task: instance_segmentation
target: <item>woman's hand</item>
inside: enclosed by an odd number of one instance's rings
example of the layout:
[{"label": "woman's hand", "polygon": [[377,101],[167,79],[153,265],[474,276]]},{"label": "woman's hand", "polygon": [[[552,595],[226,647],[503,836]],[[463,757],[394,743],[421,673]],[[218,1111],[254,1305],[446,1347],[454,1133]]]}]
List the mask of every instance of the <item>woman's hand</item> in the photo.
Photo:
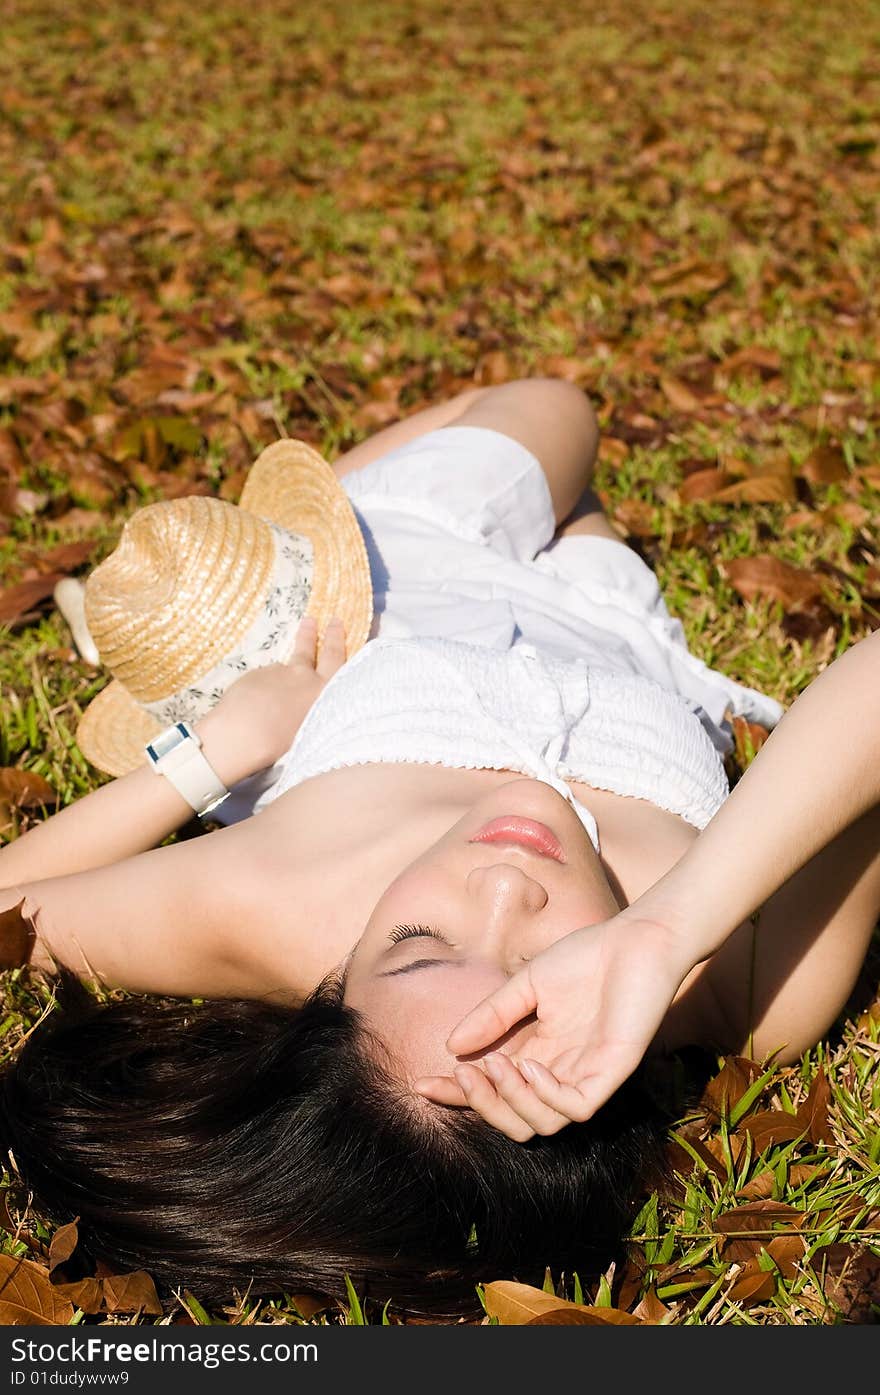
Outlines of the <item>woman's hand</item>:
[{"label": "woman's hand", "polygon": [[218,703],[196,726],[198,734],[223,750],[224,780],[228,786],[272,765],[286,753],[310,708],[328,681],[346,662],[344,625],[339,619],[332,619],[327,625],[319,657],[317,653],[318,626],[314,618],[306,616],[300,621],[292,655],[286,662],[270,664],[248,672],[231,684]]},{"label": "woman's hand", "polygon": [[446,1045],[457,1056],[481,1052],[533,1014],[537,1027],[516,1062],[501,1052],[491,1052],[477,1064],[463,1062],[450,1077],[425,1077],[415,1083],[416,1091],[442,1103],[467,1105],[510,1137],[523,1142],[535,1133],[550,1135],[570,1122],[588,1120],[636,1068],[653,1040],[678,989],[692,965],[679,939],[658,924],[628,921],[625,912],[611,920],[574,931],[544,950],[491,996],[478,1005],[455,1027]]}]

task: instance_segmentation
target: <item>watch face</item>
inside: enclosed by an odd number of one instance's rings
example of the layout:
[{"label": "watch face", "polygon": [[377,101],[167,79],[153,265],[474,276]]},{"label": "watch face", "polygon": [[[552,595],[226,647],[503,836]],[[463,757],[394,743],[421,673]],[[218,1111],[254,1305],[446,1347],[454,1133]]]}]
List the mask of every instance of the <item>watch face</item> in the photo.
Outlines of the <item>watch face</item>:
[{"label": "watch face", "polygon": [[188,729],[184,723],[178,723],[159,734],[146,748],[149,757],[155,761],[159,761],[187,739],[190,733]]}]

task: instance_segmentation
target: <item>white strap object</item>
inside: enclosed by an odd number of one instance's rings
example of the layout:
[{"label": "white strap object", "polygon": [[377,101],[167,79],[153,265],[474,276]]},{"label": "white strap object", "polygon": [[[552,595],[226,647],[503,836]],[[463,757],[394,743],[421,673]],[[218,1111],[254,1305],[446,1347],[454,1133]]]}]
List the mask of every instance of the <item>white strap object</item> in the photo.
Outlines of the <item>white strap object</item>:
[{"label": "white strap object", "polygon": [[145,747],[147,758],[155,773],[166,776],[199,817],[209,813],[228,797],[229,792],[201,750],[201,739],[187,723],[179,722],[164,730]]},{"label": "white strap object", "polygon": [[85,617],[84,604],[84,587],[82,582],[72,577],[64,577],[56,584],[53,594],[56,606],[66,621],[70,629],[74,645],[81,658],[94,667],[100,666],[100,655],[88,629]]}]

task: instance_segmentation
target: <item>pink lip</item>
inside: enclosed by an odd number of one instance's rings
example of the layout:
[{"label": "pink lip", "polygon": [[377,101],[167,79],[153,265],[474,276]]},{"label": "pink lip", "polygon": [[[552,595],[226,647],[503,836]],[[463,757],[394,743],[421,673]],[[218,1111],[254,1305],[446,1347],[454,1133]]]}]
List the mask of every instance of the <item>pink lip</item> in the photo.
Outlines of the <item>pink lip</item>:
[{"label": "pink lip", "polygon": [[552,858],[562,863],[566,861],[562,847],[558,840],[549,828],[539,822],[517,816],[503,816],[492,820],[481,828],[468,842],[475,843],[501,843],[512,844],[528,848],[543,856]]}]

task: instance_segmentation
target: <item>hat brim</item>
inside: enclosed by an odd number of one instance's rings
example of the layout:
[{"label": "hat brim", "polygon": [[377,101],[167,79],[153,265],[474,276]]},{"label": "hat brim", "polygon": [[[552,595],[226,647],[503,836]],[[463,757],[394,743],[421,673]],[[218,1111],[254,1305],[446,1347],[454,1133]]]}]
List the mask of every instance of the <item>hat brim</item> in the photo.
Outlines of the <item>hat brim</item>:
[{"label": "hat brim", "polygon": [[327,621],[335,615],[344,622],[347,656],[351,656],[366,643],[373,617],[373,596],[369,562],[363,536],[351,502],[329,464],[306,442],[288,439],[275,442],[263,450],[250,469],[238,505],[292,532],[307,536],[314,546],[314,571],[307,613],[318,621],[320,644]]},{"label": "hat brim", "polygon": [[[306,613],[317,620],[319,652],[327,622],[334,616],[343,620],[347,657],[351,657],[368,639],[373,617],[373,595],[369,561],[363,536],[350,500],[328,463],[305,441],[286,439],[275,442],[263,450],[250,468],[238,506],[287,530],[310,538],[314,551],[312,587]],[[77,743],[84,757],[99,770],[116,777],[129,773],[144,764],[144,746],[164,728],[157,718],[140,706],[120,681],[113,679],[89,704],[77,727]]]},{"label": "hat brim", "polygon": [[130,773],[145,763],[144,747],[164,728],[155,716],[141,707],[118,680],[114,679],[91,700],[77,727],[77,744],[85,759],[102,772],[118,777]]}]

